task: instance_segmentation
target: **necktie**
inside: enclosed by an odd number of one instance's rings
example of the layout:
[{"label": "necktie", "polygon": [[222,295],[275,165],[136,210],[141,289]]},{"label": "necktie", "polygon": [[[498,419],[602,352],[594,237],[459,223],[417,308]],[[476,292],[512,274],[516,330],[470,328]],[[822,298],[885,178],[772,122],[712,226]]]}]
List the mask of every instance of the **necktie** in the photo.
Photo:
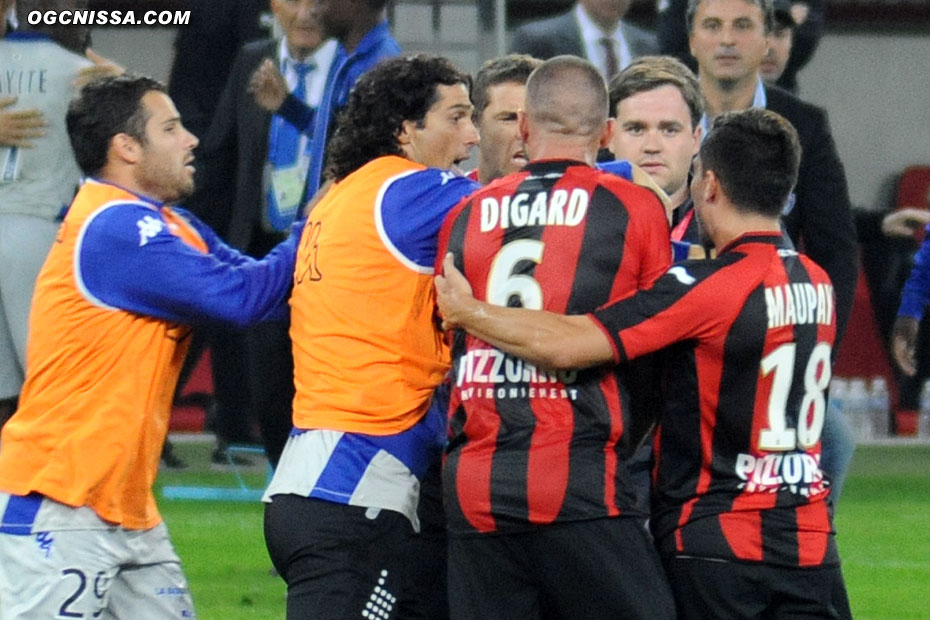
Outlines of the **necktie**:
[{"label": "necktie", "polygon": [[614,47],[615,43],[613,39],[608,37],[604,37],[599,40],[605,51],[605,61],[606,79],[609,80],[619,71],[619,62]]},{"label": "necktie", "polygon": [[[281,117],[275,115],[272,119],[270,130],[268,160],[273,172],[290,168],[302,163],[299,151],[301,135],[300,131]],[[280,177],[272,175],[272,186],[268,189],[267,212],[267,221],[274,230],[285,230],[293,220],[302,197],[295,187],[285,186]],[[306,76],[316,67],[312,64],[294,63],[293,67],[297,75],[296,85],[292,93],[295,97],[306,103]],[[305,179],[305,171],[300,178]]]}]

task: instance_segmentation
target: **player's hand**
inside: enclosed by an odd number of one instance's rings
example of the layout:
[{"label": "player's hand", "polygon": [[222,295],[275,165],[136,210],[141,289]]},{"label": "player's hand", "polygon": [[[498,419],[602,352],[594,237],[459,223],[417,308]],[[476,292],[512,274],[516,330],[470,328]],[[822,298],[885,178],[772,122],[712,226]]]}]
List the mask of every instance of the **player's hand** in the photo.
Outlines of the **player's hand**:
[{"label": "player's hand", "polygon": [[476,302],[470,285],[464,276],[454,265],[454,257],[452,253],[447,253],[443,262],[443,273],[434,277],[434,283],[437,295],[437,304],[443,320],[442,327],[447,330],[461,326],[464,318],[473,307]]},{"label": "player's hand", "polygon": [[930,223],[930,210],[911,207],[901,208],[886,215],[881,222],[881,227],[882,231],[886,236],[905,237],[909,237],[913,235],[917,229],[925,226]]},{"label": "player's hand", "polygon": [[249,79],[248,90],[253,96],[257,104],[268,112],[275,113],[282,105],[289,91],[286,81],[278,68],[271,60],[266,58]]},{"label": "player's hand", "polygon": [[898,316],[895,321],[892,332],[892,348],[894,360],[905,375],[913,377],[916,373],[915,351],[919,327],[919,321],[912,317]]},{"label": "player's hand", "polygon": [[79,90],[89,83],[102,78],[121,75],[125,73],[125,68],[111,60],[97,54],[89,47],[85,53],[86,57],[95,64],[79,69],[77,78],[72,82],[75,88]]},{"label": "player's hand", "polygon": [[23,148],[30,148],[34,146],[30,139],[44,137],[47,124],[41,111],[37,109],[14,110],[6,111],[9,107],[15,104],[17,97],[13,96],[2,96],[0,100],[0,145]]}]

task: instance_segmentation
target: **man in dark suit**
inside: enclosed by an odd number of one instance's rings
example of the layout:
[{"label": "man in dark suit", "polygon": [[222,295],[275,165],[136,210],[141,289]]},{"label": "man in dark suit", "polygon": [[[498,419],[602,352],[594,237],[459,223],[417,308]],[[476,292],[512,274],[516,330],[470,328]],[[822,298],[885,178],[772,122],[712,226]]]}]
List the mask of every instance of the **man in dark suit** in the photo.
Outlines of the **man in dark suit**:
[{"label": "man in dark suit", "polygon": [[[697,59],[699,83],[706,102],[705,131],[709,120],[725,112],[754,107],[764,107],[780,114],[793,124],[799,135],[802,153],[796,186],[786,205],[781,219],[783,227],[793,242],[825,270],[833,282],[836,299],[837,328],[834,352],[838,350],[850,315],[858,273],[857,242],[844,168],[833,140],[826,111],[808,103],[777,87],[763,85],[759,71],[768,48],[774,17],[771,0],[689,0],[687,18],[690,52]],[[825,414],[823,468],[831,477],[833,502],[838,498],[854,447],[850,429],[838,410],[830,407]]]},{"label": "man in dark suit", "polygon": [[[787,11],[793,24],[793,41],[790,56],[783,72],[778,79],[777,85],[794,93],[798,90],[797,73],[806,66],[811,59],[818,46],[824,30],[825,12],[824,0],[786,0],[775,4],[777,13],[779,4],[788,5]],[[690,0],[661,0],[658,2],[657,35],[661,53],[675,56],[694,70],[698,69],[694,59],[689,53],[689,31],[685,17]]]},{"label": "man in dark suit", "polygon": [[527,54],[544,60],[562,54],[575,55],[589,60],[601,71],[608,80],[635,57],[657,53],[658,45],[655,36],[622,20],[630,6],[632,0],[579,0],[572,10],[555,17],[525,24],[514,31],[511,46],[511,52]]},{"label": "man in dark suit", "polygon": [[[335,51],[335,42],[323,44],[321,30],[311,14],[313,0],[271,0],[271,8],[284,33],[284,39],[265,39],[244,45],[234,62],[203,145],[198,168],[202,173],[198,180],[205,203],[212,206],[202,216],[231,245],[255,257],[264,256],[282,237],[273,220],[282,214],[267,211],[269,190],[277,169],[270,164],[277,156],[268,147],[293,141],[293,156],[288,168],[296,169],[301,180],[306,177],[308,140],[285,121],[262,109],[249,88],[250,78],[267,59],[279,68],[290,89],[304,92],[304,102],[313,107],[318,104]],[[293,396],[292,363],[287,321],[266,323],[250,329],[244,335],[226,332],[218,336],[224,341],[219,358],[214,344],[215,380],[238,381],[239,406],[258,419],[266,452],[271,463],[276,464],[291,427],[291,400]]]}]

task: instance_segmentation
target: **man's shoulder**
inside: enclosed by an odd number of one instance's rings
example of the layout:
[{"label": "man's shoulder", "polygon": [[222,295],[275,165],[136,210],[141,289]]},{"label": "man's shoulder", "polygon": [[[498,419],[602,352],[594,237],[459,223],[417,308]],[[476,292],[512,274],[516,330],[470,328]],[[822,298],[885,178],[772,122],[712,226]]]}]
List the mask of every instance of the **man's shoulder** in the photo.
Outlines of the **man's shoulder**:
[{"label": "man's shoulder", "polygon": [[803,129],[798,124],[822,123],[826,116],[826,111],[822,108],[801,99],[795,95],[776,86],[767,85],[765,89],[766,95],[766,108],[780,114],[795,125],[799,132]]},{"label": "man's shoulder", "polygon": [[573,10],[551,17],[527,22],[516,28],[514,32],[514,36],[525,36],[534,37],[549,36],[555,33],[563,33],[567,28],[576,26]]}]

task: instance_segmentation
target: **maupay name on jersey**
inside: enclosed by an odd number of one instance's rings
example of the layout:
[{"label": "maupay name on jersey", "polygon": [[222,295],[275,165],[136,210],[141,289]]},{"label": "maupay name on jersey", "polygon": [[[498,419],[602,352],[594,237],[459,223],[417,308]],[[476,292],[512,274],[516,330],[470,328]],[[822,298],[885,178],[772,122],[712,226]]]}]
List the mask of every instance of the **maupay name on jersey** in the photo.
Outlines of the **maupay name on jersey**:
[{"label": "maupay name on jersey", "polygon": [[834,293],[832,285],[823,283],[815,285],[808,283],[792,283],[769,287],[765,287],[765,294],[769,329],[790,325],[818,324],[823,325],[831,325],[834,319]]}]

